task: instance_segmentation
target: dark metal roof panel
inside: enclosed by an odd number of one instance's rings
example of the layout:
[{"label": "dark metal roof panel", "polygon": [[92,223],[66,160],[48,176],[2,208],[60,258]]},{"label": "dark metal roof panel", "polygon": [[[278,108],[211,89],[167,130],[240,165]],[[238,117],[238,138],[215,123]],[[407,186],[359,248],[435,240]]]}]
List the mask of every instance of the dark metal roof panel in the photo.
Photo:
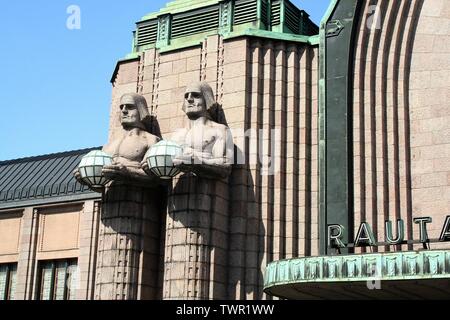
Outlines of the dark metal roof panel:
[{"label": "dark metal roof panel", "polygon": [[84,155],[93,150],[98,150],[102,147],[93,148],[60,153],[20,159],[4,161],[0,161],[0,208],[4,206],[10,206],[16,204],[19,206],[25,202],[39,200],[51,202],[54,198],[71,197],[77,196],[77,200],[85,194],[87,198],[92,198],[93,192],[86,187],[78,183],[73,176],[73,172],[76,168]]}]

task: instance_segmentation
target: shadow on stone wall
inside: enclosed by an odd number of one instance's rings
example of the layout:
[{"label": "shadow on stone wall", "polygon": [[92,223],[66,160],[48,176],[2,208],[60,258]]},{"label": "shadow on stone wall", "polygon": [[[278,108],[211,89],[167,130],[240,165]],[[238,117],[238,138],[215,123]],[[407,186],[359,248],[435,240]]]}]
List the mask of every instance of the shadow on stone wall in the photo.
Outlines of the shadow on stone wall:
[{"label": "shadow on stone wall", "polygon": [[[266,232],[262,220],[261,211],[257,209],[260,204],[256,200],[254,180],[248,165],[236,166],[235,167],[230,178],[230,211],[229,270],[228,274],[229,280],[229,299],[262,299],[263,295],[262,289],[263,285],[262,262],[262,257],[265,250],[265,244]],[[236,148],[238,153],[241,151]]]},{"label": "shadow on stone wall", "polygon": [[[163,187],[157,187],[152,189],[117,183],[112,183],[104,192],[103,198],[98,248],[96,278],[96,299],[107,300],[111,299],[118,300],[139,300],[160,299],[161,285],[160,280],[160,260],[163,255],[161,243],[164,243],[164,236],[161,232],[165,221],[162,217],[165,212],[165,191]],[[124,283],[118,287],[117,283]]]},{"label": "shadow on stone wall", "polygon": [[[174,186],[169,198],[166,253],[165,286],[164,298],[169,299],[179,298],[194,299],[260,299],[262,295],[262,287],[263,277],[261,269],[265,232],[261,219],[258,215],[253,179],[248,166],[235,165],[229,178],[221,180],[201,178],[191,174],[183,174],[174,182]],[[221,105],[217,105],[209,112],[216,122],[227,125],[227,121]],[[235,146],[235,154],[242,152]],[[185,279],[183,284],[175,280]]]}]

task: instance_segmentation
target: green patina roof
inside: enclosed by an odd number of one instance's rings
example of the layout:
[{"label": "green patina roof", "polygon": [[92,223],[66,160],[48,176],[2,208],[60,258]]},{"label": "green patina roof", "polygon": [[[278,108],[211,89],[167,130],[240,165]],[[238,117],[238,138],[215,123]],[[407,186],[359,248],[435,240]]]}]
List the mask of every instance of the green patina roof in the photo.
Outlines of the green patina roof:
[{"label": "green patina roof", "polygon": [[178,0],[167,3],[165,7],[157,12],[146,15],[138,22],[133,41],[133,54],[138,53],[148,49],[156,47],[164,51],[169,51],[200,44],[206,36],[220,34],[227,38],[242,36],[253,36],[313,44],[317,44],[318,26],[309,19],[309,15],[304,11],[298,8],[288,0]]},{"label": "green patina roof", "polygon": [[157,12],[147,14],[140,20],[143,21],[151,19],[154,19],[161,15],[168,14],[173,14],[187,11],[216,4],[222,0],[178,0],[167,3],[165,7],[161,9]]}]

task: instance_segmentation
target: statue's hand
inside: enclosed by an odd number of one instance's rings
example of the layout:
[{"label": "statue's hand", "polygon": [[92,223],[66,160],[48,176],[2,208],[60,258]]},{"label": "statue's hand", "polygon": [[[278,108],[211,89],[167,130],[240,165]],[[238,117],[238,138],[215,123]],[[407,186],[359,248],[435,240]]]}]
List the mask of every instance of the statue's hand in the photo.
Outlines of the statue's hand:
[{"label": "statue's hand", "polygon": [[210,152],[206,152],[198,151],[194,150],[194,152],[193,156],[195,161],[198,161],[193,163],[199,163],[199,164],[203,163],[204,160],[207,160],[212,158],[212,154]]},{"label": "statue's hand", "polygon": [[194,153],[194,149],[193,149],[190,147],[186,147],[184,148],[183,149],[183,153],[181,157],[184,158],[188,159],[192,157]]},{"label": "statue's hand", "polygon": [[77,182],[81,184],[86,185],[86,183],[82,180],[81,175],[78,169],[78,168],[74,170],[73,173],[74,176]]},{"label": "statue's hand", "polygon": [[186,164],[191,164],[193,159],[193,154],[194,150],[192,148],[188,147],[184,147],[183,149],[183,153],[175,158],[172,159],[173,164],[176,166],[178,166]]},{"label": "statue's hand", "polygon": [[146,159],[145,158],[142,162],[141,160],[140,166],[142,170],[147,173],[151,171],[150,170],[148,163]]},{"label": "statue's hand", "polygon": [[116,163],[108,166],[104,166],[102,172],[105,177],[111,180],[114,180],[120,177],[126,176],[128,172],[126,166],[120,163]]},{"label": "statue's hand", "polygon": [[195,149],[189,146],[185,146],[183,150],[183,153],[188,154],[193,154],[195,151]]},{"label": "statue's hand", "polygon": [[180,156],[173,160],[173,162],[175,166],[182,165],[197,165],[208,164],[208,163],[212,158],[212,154],[207,152],[196,151],[196,150],[190,148],[189,153],[184,152],[183,155]]},{"label": "statue's hand", "polygon": [[190,158],[188,159],[183,156],[181,156],[174,158],[172,161],[173,165],[177,167],[182,165],[186,163],[190,163]]}]

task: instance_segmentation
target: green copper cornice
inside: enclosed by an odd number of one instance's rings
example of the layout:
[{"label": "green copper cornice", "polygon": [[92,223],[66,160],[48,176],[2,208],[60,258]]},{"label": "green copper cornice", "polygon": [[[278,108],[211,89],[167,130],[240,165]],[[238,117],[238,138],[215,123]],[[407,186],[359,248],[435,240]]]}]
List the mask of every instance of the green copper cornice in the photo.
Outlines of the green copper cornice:
[{"label": "green copper cornice", "polygon": [[290,34],[254,29],[249,28],[238,32],[233,32],[229,34],[224,36],[224,39],[228,39],[243,36],[252,36],[277,40],[281,40],[295,42],[303,43],[313,45],[315,42],[315,36],[307,36]]},{"label": "green copper cornice", "polygon": [[[264,291],[269,294],[285,298],[295,299],[302,294],[306,295],[312,293],[314,288],[319,288],[323,283],[323,293],[335,289],[334,294],[336,299],[345,297],[336,290],[341,284],[350,288],[356,288],[358,283],[362,284],[359,289],[361,296],[372,294],[376,295],[378,290],[369,290],[367,284],[371,285],[375,281],[381,282],[380,286],[386,290],[390,287],[389,282],[396,282],[397,286],[403,286],[407,287],[409,282],[426,281],[441,279],[450,279],[450,250],[391,252],[372,254],[349,255],[337,256],[308,257],[285,260],[270,263],[266,270],[264,278]],[[379,290],[378,294],[383,294],[383,290]],[[348,293],[344,289],[341,293]],[[398,285],[399,280],[402,284]]]},{"label": "green copper cornice", "polygon": [[[256,37],[277,40],[307,44],[313,46],[318,46],[318,36],[305,36],[281,33],[248,28],[249,29],[245,29],[224,34],[224,40],[246,36],[251,37]],[[161,53],[168,52],[201,45],[202,41],[209,35],[214,35],[216,32],[204,33],[206,34],[196,35],[181,39],[183,41],[174,41],[169,45],[160,47],[159,48]],[[140,54],[136,52],[127,55],[126,57],[120,60],[120,62],[128,60],[133,60]],[[159,47],[157,45],[150,45],[142,48],[142,52],[148,49]]]},{"label": "green copper cornice", "polygon": [[314,35],[316,36],[310,36],[308,39],[309,44],[313,46],[318,45],[319,45],[320,41],[320,36],[318,35]]},{"label": "green copper cornice", "polygon": [[223,2],[223,0],[176,0],[178,1],[173,1],[166,4],[166,6],[159,11],[154,13],[150,13],[144,16],[140,21],[144,21],[154,19],[162,15],[170,14],[174,14],[188,11],[200,8],[205,7]]}]

